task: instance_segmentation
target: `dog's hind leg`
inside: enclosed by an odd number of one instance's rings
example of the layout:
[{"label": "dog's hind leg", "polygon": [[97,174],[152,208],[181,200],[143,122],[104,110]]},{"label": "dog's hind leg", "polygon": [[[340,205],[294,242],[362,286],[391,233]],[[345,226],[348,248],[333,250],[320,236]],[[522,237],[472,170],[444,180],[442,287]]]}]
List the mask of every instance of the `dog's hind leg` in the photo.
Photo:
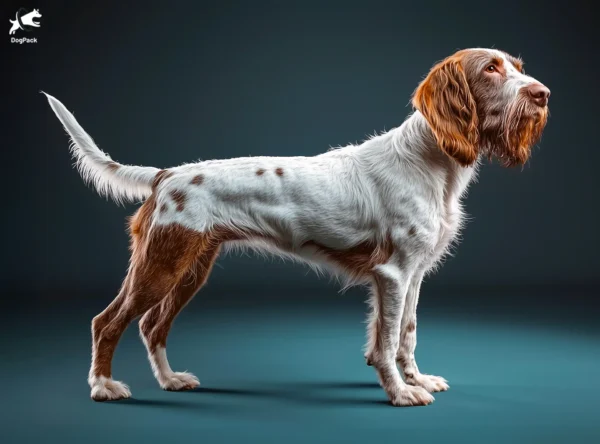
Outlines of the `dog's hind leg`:
[{"label": "dog's hind leg", "polygon": [[131,321],[140,316],[157,304],[174,289],[197,259],[200,251],[204,250],[207,236],[179,226],[154,227],[139,235],[139,240],[134,239],[134,250],[128,275],[118,297],[104,312],[94,318],[92,323],[93,345],[92,364],[89,377],[92,399],[99,401],[127,398],[130,394],[128,387],[123,383],[112,380],[111,363],[115,348],[122,334]]},{"label": "dog's hind leg", "polygon": [[127,398],[131,396],[129,389],[126,385],[119,381],[115,381],[111,379],[111,374],[110,361],[106,362],[106,355],[100,351],[99,345],[102,337],[105,341],[110,331],[104,329],[112,324],[119,314],[130,288],[131,274],[128,274],[122,285],[118,295],[105,310],[92,319],[92,363],[89,374],[88,382],[92,390],[91,396],[93,400],[101,401],[114,399]]},{"label": "dog's hind leg", "polygon": [[161,302],[150,309],[142,318],[139,324],[141,337],[146,347],[154,374],[162,389],[173,391],[188,390],[199,386],[199,381],[193,374],[186,372],[174,372],[169,365],[166,352],[166,342],[169,331],[176,316],[194,296],[207,280],[219,250],[219,245],[209,244],[200,254],[199,258],[171,292]]}]

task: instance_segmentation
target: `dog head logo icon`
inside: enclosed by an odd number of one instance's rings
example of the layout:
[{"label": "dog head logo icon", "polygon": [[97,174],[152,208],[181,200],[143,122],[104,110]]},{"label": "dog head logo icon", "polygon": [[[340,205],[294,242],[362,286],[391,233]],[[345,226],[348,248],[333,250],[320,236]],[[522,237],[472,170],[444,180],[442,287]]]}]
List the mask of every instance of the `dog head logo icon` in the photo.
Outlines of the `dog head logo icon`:
[{"label": "dog head logo icon", "polygon": [[42,16],[37,9],[33,9],[30,13],[25,8],[21,8],[17,11],[15,20],[8,20],[12,25],[9,32],[9,35],[13,35],[18,31],[16,30],[30,31],[34,28],[40,28],[40,23],[35,20],[42,17]]}]

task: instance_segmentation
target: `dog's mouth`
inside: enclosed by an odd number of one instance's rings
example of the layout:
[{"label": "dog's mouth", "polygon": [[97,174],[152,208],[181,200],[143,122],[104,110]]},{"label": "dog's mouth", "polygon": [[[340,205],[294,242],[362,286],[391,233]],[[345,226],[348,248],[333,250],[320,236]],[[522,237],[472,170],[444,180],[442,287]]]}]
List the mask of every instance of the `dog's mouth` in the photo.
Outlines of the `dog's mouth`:
[{"label": "dog's mouth", "polygon": [[509,160],[511,165],[524,164],[528,159],[531,153],[531,149],[540,139],[547,121],[548,111],[547,107],[541,108],[532,104],[526,99],[526,104],[520,111],[510,115],[505,130],[505,138],[509,153]]},{"label": "dog's mouth", "polygon": [[525,164],[529,159],[532,147],[539,141],[546,124],[549,112],[548,107],[540,107],[531,103],[525,95],[520,95],[518,99],[505,110],[499,130],[494,134],[486,134],[488,156],[497,158],[503,166],[509,167]]}]

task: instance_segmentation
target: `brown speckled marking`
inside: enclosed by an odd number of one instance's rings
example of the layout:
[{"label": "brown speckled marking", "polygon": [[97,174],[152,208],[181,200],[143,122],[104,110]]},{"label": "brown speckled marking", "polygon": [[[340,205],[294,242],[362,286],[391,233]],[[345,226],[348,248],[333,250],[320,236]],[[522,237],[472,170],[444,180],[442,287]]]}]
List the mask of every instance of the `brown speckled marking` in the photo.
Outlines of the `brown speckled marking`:
[{"label": "brown speckled marking", "polygon": [[406,329],[407,332],[414,332],[416,329],[416,325],[414,321],[410,321],[407,326]]},{"label": "brown speckled marking", "polygon": [[158,187],[163,181],[167,179],[173,175],[173,172],[166,170],[160,170],[156,175],[153,182],[152,187],[154,189]]},{"label": "brown speckled marking", "polygon": [[164,213],[167,212],[168,208],[166,204],[167,203],[163,203],[160,208],[160,213]]},{"label": "brown speckled marking", "polygon": [[113,171],[113,172],[119,169],[119,164],[113,161],[109,161],[107,164],[107,168],[111,171]]},{"label": "brown speckled marking", "polygon": [[179,212],[183,211],[185,207],[185,202],[186,198],[185,193],[179,190],[171,190],[170,195],[174,201],[177,205],[176,210]]},{"label": "brown speckled marking", "polygon": [[199,174],[200,175],[197,175],[192,179],[191,184],[196,185],[200,185],[203,183],[204,179],[203,175]]},{"label": "brown speckled marking", "polygon": [[283,176],[284,173],[282,168],[277,168],[275,171],[276,175],[281,176],[279,177]]},{"label": "brown speckled marking", "polygon": [[261,168],[256,171],[256,175],[261,176],[265,173],[265,170]]},{"label": "brown speckled marking", "polygon": [[412,226],[411,227],[408,233],[410,236],[414,236],[416,233],[416,227]]},{"label": "brown speckled marking", "polygon": [[402,368],[406,367],[408,363],[406,359],[402,356],[398,356],[396,359],[398,363],[399,363]]}]

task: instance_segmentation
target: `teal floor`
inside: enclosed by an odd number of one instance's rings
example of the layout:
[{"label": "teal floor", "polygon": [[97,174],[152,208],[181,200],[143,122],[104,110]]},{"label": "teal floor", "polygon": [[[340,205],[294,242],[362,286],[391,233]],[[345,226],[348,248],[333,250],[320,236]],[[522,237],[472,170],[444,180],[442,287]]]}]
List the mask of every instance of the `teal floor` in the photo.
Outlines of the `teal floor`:
[{"label": "teal floor", "polygon": [[448,392],[436,394],[436,401],[428,407],[394,408],[388,404],[372,369],[365,365],[361,350],[364,339],[363,309],[358,305],[339,308],[334,304],[304,308],[300,306],[257,309],[216,308],[203,310],[201,304],[195,304],[179,317],[169,339],[168,355],[174,370],[189,370],[199,376],[202,387],[193,392],[175,393],[161,391],[153,378],[135,327],[129,329],[120,344],[114,362],[114,376],[130,385],[133,399],[109,403],[92,403],[86,382],[89,360],[89,321],[95,309],[85,309],[80,316],[66,312],[41,322],[15,321],[10,335],[2,335],[2,378],[4,385],[1,442],[116,443],[120,442],[289,443],[339,442],[406,442],[407,438],[422,442],[599,443],[600,435],[600,337],[593,328],[526,322],[527,316],[514,321],[448,313],[427,313],[420,316],[417,358],[422,370],[448,378],[451,387]]}]

